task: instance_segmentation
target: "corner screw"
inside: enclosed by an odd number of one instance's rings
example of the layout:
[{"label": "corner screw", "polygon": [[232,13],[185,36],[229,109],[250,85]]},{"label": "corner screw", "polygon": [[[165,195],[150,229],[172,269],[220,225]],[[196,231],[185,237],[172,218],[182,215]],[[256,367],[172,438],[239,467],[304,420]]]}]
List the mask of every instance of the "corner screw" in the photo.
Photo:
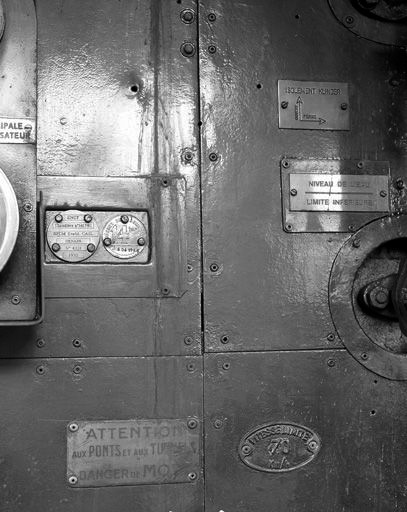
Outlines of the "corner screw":
[{"label": "corner screw", "polygon": [[91,243],[87,245],[87,251],[91,253],[95,252],[96,248],[94,244],[92,243]]},{"label": "corner screw", "polygon": [[190,472],[188,475],[189,480],[193,481],[197,479],[197,474],[194,472]]},{"label": "corner screw", "polygon": [[340,110],[346,111],[348,108],[348,104],[346,103],[341,103],[340,108],[342,109]]},{"label": "corner screw", "polygon": [[208,20],[211,22],[215,22],[216,20],[216,14],[214,13],[209,13],[208,16]]},{"label": "corner screw", "polygon": [[112,244],[112,240],[111,239],[107,237],[108,238],[104,238],[103,240],[103,244],[106,246],[110,246]]},{"label": "corner screw", "polygon": [[292,196],[296,196],[297,194],[297,190],[293,188],[293,189],[290,190],[291,197]]},{"label": "corner screw", "polygon": [[166,287],[164,287],[163,289],[162,287],[161,293],[164,295],[169,295],[170,291],[170,289]]},{"label": "corner screw", "polygon": [[380,192],[380,196],[384,198],[385,197],[387,196],[387,192],[383,190],[381,191]]},{"label": "corner screw", "polygon": [[81,343],[82,344],[80,339],[75,338],[72,342],[73,346],[77,348],[81,347]]},{"label": "corner screw", "polygon": [[69,424],[69,430],[72,432],[77,432],[79,428],[78,424],[76,423],[73,423]]},{"label": "corner screw", "polygon": [[209,45],[208,47],[208,51],[211,55],[212,54],[216,53],[217,50],[215,45]]},{"label": "corner screw", "polygon": [[186,24],[192,24],[195,18],[195,12],[190,9],[186,9],[182,11],[180,15],[181,16],[181,20]]},{"label": "corner screw", "polygon": [[146,243],[145,239],[142,237],[140,237],[139,239],[138,237],[137,244],[140,246],[144,246]]},{"label": "corner screw", "polygon": [[289,232],[291,232],[293,228],[294,227],[290,224],[286,224],[285,226],[285,230]]},{"label": "corner screw", "polygon": [[121,217],[121,221],[123,224],[127,224],[129,222],[129,218],[128,215],[122,215]]},{"label": "corner screw", "polygon": [[283,109],[287,109],[289,104],[289,102],[287,101],[282,101],[281,104],[281,108]]},{"label": "corner screw", "polygon": [[219,158],[217,153],[213,152],[212,151],[209,155],[209,160],[212,162],[216,162],[218,159]]},{"label": "corner screw", "polygon": [[45,343],[45,340],[43,338],[39,338],[36,342],[37,347],[40,348],[44,347]]},{"label": "corner screw", "polygon": [[85,214],[84,216],[84,220],[86,223],[90,223],[93,219],[92,215],[88,214]]},{"label": "corner screw", "polygon": [[249,455],[252,451],[251,447],[248,445],[244,445],[241,449],[242,454],[245,456]]},{"label": "corner screw", "polygon": [[12,304],[17,305],[21,303],[21,297],[19,295],[16,295],[12,296],[11,300]]},{"label": "corner screw", "polygon": [[73,475],[74,476],[70,476],[68,480],[69,484],[74,485],[78,482],[78,481],[77,477]]},{"label": "corner screw", "polygon": [[283,168],[288,168],[290,165],[289,161],[285,160],[283,160],[282,163]]},{"label": "corner screw", "polygon": [[184,344],[188,346],[190,346],[193,342],[193,338],[190,336],[185,336],[184,339]]},{"label": "corner screw", "polygon": [[54,252],[58,252],[60,249],[61,248],[59,244],[57,243],[53,243],[51,247],[52,251]]},{"label": "corner screw", "polygon": [[33,205],[31,203],[27,202],[28,203],[25,203],[23,207],[24,211],[28,212],[32,212],[33,210]]},{"label": "corner screw", "polygon": [[331,342],[335,340],[335,334],[333,333],[329,333],[327,336],[327,340]]},{"label": "corner screw", "polygon": [[215,429],[219,429],[223,427],[223,421],[220,419],[215,419],[215,422],[214,420],[213,425]]},{"label": "corner screw", "polygon": [[189,429],[193,429],[197,428],[198,424],[198,422],[197,420],[192,418],[193,419],[188,420],[188,421],[187,425]]},{"label": "corner screw", "polygon": [[229,343],[229,337],[226,335],[225,335],[221,337],[221,342],[222,344],[226,344]]},{"label": "corner screw", "polygon": [[331,359],[330,358],[327,362],[327,365],[330,367],[334,367],[336,363],[335,360]]},{"label": "corner screw", "polygon": [[58,223],[62,222],[63,218],[64,217],[60,214],[57,214],[55,217],[55,221]]},{"label": "corner screw", "polygon": [[190,58],[194,56],[195,54],[195,47],[193,43],[189,42],[185,42],[181,45],[180,49],[181,53],[184,57]]}]

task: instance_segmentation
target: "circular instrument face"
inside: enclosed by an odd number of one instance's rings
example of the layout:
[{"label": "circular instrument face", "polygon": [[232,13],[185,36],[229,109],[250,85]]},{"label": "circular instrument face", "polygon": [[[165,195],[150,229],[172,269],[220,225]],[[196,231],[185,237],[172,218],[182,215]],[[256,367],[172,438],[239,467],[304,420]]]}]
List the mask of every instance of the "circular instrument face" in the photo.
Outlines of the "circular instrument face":
[{"label": "circular instrument face", "polygon": [[96,250],[99,243],[100,237],[98,225],[92,215],[82,212],[74,210],[56,212],[47,229],[47,241],[52,254],[62,261],[69,262],[80,262],[85,260],[91,256]]},{"label": "circular instrument face", "polygon": [[147,239],[148,235],[146,226],[134,215],[118,215],[111,219],[105,226],[103,230],[103,242],[106,250],[112,255],[117,258],[124,259],[129,259],[134,257],[141,253],[145,248],[147,244]]},{"label": "circular instrument face", "polygon": [[18,234],[19,224],[19,212],[18,205],[15,193],[7,177],[1,169],[0,172],[0,271],[4,268],[14,248]]}]

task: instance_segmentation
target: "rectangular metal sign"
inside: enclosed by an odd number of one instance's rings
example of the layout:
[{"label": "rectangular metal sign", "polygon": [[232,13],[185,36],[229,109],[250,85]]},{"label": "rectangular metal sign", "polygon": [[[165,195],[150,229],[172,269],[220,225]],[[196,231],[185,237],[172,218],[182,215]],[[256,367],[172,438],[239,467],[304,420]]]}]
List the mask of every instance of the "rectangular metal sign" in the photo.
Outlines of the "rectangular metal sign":
[{"label": "rectangular metal sign", "polygon": [[296,173],[291,173],[289,177],[290,189],[290,211],[324,211],[339,212],[343,211],[356,212],[389,212],[389,180],[387,175],[351,174]]},{"label": "rectangular metal sign", "polygon": [[158,419],[130,420],[88,422],[82,421],[70,423],[67,428],[67,482],[74,487],[85,487],[194,482],[199,474],[199,430],[198,420]]},{"label": "rectangular metal sign", "polygon": [[330,82],[322,82],[279,80],[278,85],[279,117],[279,128],[298,129],[337,130],[350,130],[349,97],[348,83]]},{"label": "rectangular metal sign", "polygon": [[20,143],[21,144],[32,144],[36,142],[36,120],[33,118],[16,118],[0,117],[0,144]]}]

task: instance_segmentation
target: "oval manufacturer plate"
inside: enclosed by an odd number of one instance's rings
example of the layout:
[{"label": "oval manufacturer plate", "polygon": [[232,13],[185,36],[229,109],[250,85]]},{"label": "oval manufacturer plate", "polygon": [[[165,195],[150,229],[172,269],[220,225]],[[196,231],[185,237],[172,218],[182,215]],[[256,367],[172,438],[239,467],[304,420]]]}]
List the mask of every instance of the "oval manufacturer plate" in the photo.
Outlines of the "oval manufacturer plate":
[{"label": "oval manufacturer plate", "polygon": [[297,424],[282,422],[284,423],[272,423],[257,427],[245,435],[241,441],[239,447],[239,455],[243,462],[249,467],[260,471],[274,473],[291,471],[299,468],[311,462],[316,456],[320,450],[321,445],[321,441],[319,437],[315,432],[308,428]]}]

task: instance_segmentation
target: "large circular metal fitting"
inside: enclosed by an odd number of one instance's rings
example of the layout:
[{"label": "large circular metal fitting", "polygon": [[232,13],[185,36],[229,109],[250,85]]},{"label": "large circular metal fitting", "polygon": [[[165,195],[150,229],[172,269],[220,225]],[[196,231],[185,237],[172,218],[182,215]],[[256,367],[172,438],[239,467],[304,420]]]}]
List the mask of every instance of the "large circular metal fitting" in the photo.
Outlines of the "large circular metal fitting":
[{"label": "large circular metal fitting", "polygon": [[17,239],[19,226],[19,212],[18,205],[15,193],[5,173],[0,168],[0,271],[4,268],[14,248]]},{"label": "large circular metal fitting", "polygon": [[[329,287],[329,300],[332,319],[342,342],[355,359],[371,371],[392,380],[407,380],[407,337],[401,332],[398,320],[380,316],[380,310],[387,300],[386,280],[396,276],[401,263],[407,256],[407,216],[381,218],[366,225],[351,236],[341,248],[334,262],[331,273]],[[370,293],[371,307],[379,312],[378,316],[370,315],[365,312],[361,303],[361,293]]]},{"label": "large circular metal fitting", "polygon": [[338,20],[350,31],[366,39],[379,43],[398,46],[407,46],[407,3],[403,0],[328,0],[331,8]]}]

